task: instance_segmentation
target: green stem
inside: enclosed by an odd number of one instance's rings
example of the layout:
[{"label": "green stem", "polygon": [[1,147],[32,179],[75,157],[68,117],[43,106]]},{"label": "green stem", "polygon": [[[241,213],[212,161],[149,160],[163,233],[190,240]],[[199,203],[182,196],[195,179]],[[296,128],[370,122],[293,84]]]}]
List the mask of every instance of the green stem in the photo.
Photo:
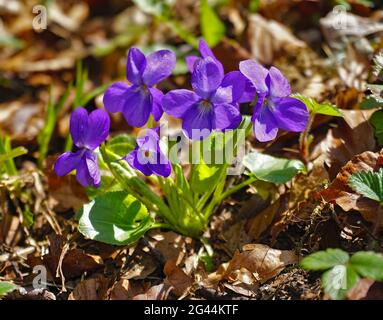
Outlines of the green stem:
[{"label": "green stem", "polygon": [[313,111],[310,115],[307,126],[300,136],[299,145],[300,153],[303,160],[307,162],[307,160],[309,153],[309,148],[308,137],[315,117],[315,113]]},{"label": "green stem", "polygon": [[152,225],[152,229],[162,228],[167,229],[173,230],[173,229],[170,225],[166,223],[157,222]]},{"label": "green stem", "polygon": [[229,189],[220,196],[219,201],[222,201],[232,194],[238,191],[244,187],[256,181],[257,179],[256,177],[252,176],[251,177],[236,185]]},{"label": "green stem", "polygon": [[[185,194],[181,188],[170,179],[168,178],[157,177],[163,191],[168,191],[170,192],[165,192],[165,195],[169,202],[171,201],[172,193],[171,195],[171,190],[168,189],[175,188],[177,193],[175,194],[181,197],[190,207],[197,216],[201,224],[204,225],[206,224],[204,217],[201,213],[196,207],[194,203]],[[186,212],[185,208],[177,206],[177,208],[172,208],[175,209],[179,212]],[[181,227],[186,227],[187,229],[187,226],[183,226]],[[175,218],[177,218],[176,215]],[[170,210],[173,211],[175,210]]]},{"label": "green stem", "polygon": [[227,169],[228,165],[224,165],[224,167],[221,173],[219,180],[218,179],[219,182],[216,187],[213,196],[212,200],[204,211],[204,216],[207,222],[214,209],[220,202],[220,195],[222,194],[226,181]]},{"label": "green stem", "polygon": [[160,197],[153,192],[141,179],[136,176],[134,171],[133,171],[127,166],[120,169],[126,171],[129,176],[129,179],[124,179],[122,175],[117,172],[116,166],[123,166],[117,163],[113,164],[110,159],[110,157],[114,158],[114,161],[117,161],[120,157],[109,150],[104,146],[100,147],[100,151],[108,167],[113,175],[121,184],[128,192],[134,196],[149,208],[153,211],[158,214],[171,225],[176,225],[176,219],[172,216],[172,212],[170,210]]}]

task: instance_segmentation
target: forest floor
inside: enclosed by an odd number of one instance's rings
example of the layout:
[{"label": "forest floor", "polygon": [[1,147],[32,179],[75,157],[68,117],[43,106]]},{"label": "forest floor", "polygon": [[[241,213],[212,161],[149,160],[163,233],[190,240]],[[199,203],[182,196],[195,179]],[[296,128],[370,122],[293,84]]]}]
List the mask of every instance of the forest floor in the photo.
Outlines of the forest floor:
[{"label": "forest floor", "polygon": [[[213,49],[227,71],[236,70],[240,60],[255,58],[263,65],[276,65],[291,82],[293,90],[321,102],[327,101],[337,106],[344,117],[316,115],[311,128],[312,142],[303,151],[297,133],[282,133],[273,142],[261,143],[249,136],[248,147],[271,155],[302,160],[308,168],[308,174],[299,173],[290,183],[268,188],[267,195],[257,192],[263,186],[255,184],[236,193],[221,204],[214,212],[204,236],[209,244],[166,230],[152,230],[132,246],[114,246],[87,239],[77,230],[76,212],[89,200],[87,192],[72,175],[59,178],[53,173],[53,163],[64,148],[69,129],[69,116],[74,105],[84,100],[86,109],[103,108],[102,99],[105,84],[124,78],[127,49],[134,44],[149,51],[162,42],[174,50],[179,58],[175,74],[160,86],[166,91],[181,86],[188,86],[189,78],[183,58],[191,49],[174,29],[174,21],[178,22],[196,38],[201,36],[199,10],[195,0],[176,1],[171,10],[172,21],[149,13],[143,1],[106,1],[102,0],[50,1],[48,27],[37,32],[32,22],[36,16],[31,9],[40,3],[36,0],[22,2],[10,0],[0,4],[0,138],[4,146],[9,138],[13,148],[22,147],[29,151],[15,159],[14,176],[0,169],[0,280],[11,281],[20,287],[4,299],[80,300],[97,299],[255,299],[311,300],[328,299],[321,288],[320,273],[306,271],[299,267],[299,261],[308,254],[329,248],[341,248],[350,254],[362,250],[383,251],[382,220],[376,224],[380,212],[371,203],[348,188],[346,177],[364,168],[378,168],[383,165],[383,155],[370,117],[383,105],[370,98],[368,83],[380,83],[373,71],[374,57],[383,46],[383,13],[369,1],[245,1],[226,1],[216,9],[225,27],[225,35]],[[383,299],[383,283],[362,278],[354,290],[348,294],[348,299]],[[41,132],[47,130],[47,105],[56,104],[64,97],[47,145]],[[76,81],[76,64],[82,60],[82,70],[89,70],[83,84],[83,97],[76,96],[76,85],[65,94],[69,82]],[[112,115],[111,135],[122,133],[136,134],[136,130],[128,126],[120,115]],[[333,5],[344,3],[342,12],[348,23],[346,28],[339,27],[333,15]],[[46,273],[46,289],[37,290],[32,286],[42,271]],[[214,252],[213,259],[206,259],[206,249]],[[231,177],[228,182],[240,181],[243,177]],[[174,121],[174,130],[180,130],[179,123]],[[85,93],[95,93],[88,100]]]}]

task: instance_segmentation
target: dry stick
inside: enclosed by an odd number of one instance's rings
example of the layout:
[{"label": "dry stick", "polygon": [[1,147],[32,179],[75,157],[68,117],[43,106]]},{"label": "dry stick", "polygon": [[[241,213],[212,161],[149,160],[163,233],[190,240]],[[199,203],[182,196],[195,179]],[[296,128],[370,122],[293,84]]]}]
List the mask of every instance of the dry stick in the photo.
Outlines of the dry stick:
[{"label": "dry stick", "polygon": [[46,200],[46,194],[43,187],[41,180],[37,172],[33,172],[32,175],[34,179],[35,191],[36,189],[37,194],[40,198],[41,199],[40,203],[43,203],[45,208],[41,210],[43,214],[52,228],[55,232],[57,234],[61,235],[62,233],[61,227],[55,217],[55,214],[49,207]]},{"label": "dry stick", "polygon": [[26,256],[32,253],[37,249],[31,245],[30,247],[22,248],[16,250],[15,252],[11,253],[5,253],[1,255],[0,256],[0,262],[5,262],[7,261],[15,258],[18,257],[24,258],[24,256]]},{"label": "dry stick", "polygon": [[62,284],[62,288],[60,292],[65,292],[67,291],[65,285],[65,277],[63,273],[62,266],[63,261],[69,249],[69,243],[66,243],[63,248],[61,252],[56,271],[56,277],[60,277],[61,279]]}]

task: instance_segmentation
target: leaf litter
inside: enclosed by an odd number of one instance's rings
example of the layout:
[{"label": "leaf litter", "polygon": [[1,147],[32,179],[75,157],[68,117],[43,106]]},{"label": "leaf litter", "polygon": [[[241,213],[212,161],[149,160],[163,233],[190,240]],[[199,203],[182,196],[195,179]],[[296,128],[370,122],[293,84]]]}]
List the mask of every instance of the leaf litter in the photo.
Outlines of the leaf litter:
[{"label": "leaf litter", "polygon": [[[16,176],[2,175],[0,182],[0,282],[9,281],[19,285],[4,299],[136,300],[159,299],[324,299],[318,276],[298,267],[300,259],[309,253],[339,246],[350,252],[374,248],[378,253],[383,251],[381,211],[378,204],[351,187],[348,182],[351,175],[360,172],[377,172],[383,165],[383,157],[370,119],[376,109],[362,110],[363,101],[369,94],[368,83],[381,83],[372,74],[373,57],[381,48],[382,25],[375,9],[350,4],[352,12],[345,13],[352,28],[343,29],[335,28],[331,5],[319,6],[316,1],[290,1],[260,1],[256,14],[241,2],[219,6],[217,12],[225,32],[213,50],[228,71],[236,69],[239,61],[254,58],[266,65],[275,65],[283,71],[292,83],[293,90],[320,103],[329,102],[340,110],[342,117],[316,115],[309,133],[308,155],[301,158],[308,169],[307,175],[299,172],[292,181],[276,186],[265,182],[237,192],[218,207],[204,235],[208,244],[162,229],[151,231],[131,246],[105,245],[85,238],[77,232],[75,214],[90,197],[72,176],[57,178],[51,169],[56,156],[64,148],[68,131],[68,116],[76,99],[74,89],[60,111],[48,150],[49,157],[43,167],[38,167],[37,160],[39,147],[37,137],[44,126],[49,87],[54,88],[56,100],[65,92],[68,83],[75,80],[76,63],[83,59],[89,73],[85,85],[86,93],[106,82],[123,78],[126,50],[133,44],[149,50],[152,43],[170,43],[177,51],[179,73],[162,85],[168,90],[189,82],[182,58],[194,50],[189,37],[176,28],[178,20],[193,37],[200,36],[199,8],[191,1],[177,1],[172,11],[172,20],[159,24],[158,19],[135,4],[112,3],[107,10],[99,4],[90,5],[89,1],[53,1],[47,31],[33,32],[31,9],[38,1],[23,3],[11,1],[1,7],[3,28],[0,37],[6,36],[8,45],[0,53],[0,93],[0,139],[5,134],[11,137],[13,147],[26,147],[30,153],[14,160],[19,171]],[[299,158],[298,135],[281,134],[274,143],[259,143],[250,137],[246,145],[252,150],[263,151],[279,157]],[[381,282],[361,279],[347,295],[348,299],[383,298]],[[32,267],[43,264],[47,269],[47,289],[38,291],[32,289]],[[112,133],[133,132],[116,114],[112,120]],[[101,107],[102,90],[83,106],[90,110]],[[307,12],[318,14],[307,19]],[[179,123],[170,130],[179,130]]]}]

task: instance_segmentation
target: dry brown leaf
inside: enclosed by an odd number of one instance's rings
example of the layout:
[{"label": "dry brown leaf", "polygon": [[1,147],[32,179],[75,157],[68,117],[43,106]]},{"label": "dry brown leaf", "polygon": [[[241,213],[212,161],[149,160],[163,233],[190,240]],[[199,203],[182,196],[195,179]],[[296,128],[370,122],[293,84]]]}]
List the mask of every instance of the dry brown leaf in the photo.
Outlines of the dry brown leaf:
[{"label": "dry brown leaf", "polygon": [[231,71],[238,70],[238,66],[240,61],[252,58],[251,55],[246,49],[242,47],[237,43],[227,39],[223,39],[214,49],[214,52],[217,57],[223,64],[226,72]]},{"label": "dry brown leaf", "polygon": [[[326,202],[333,202],[340,206],[345,211],[355,210],[359,211],[366,220],[373,222],[375,222],[379,213],[379,204],[375,201],[365,198],[359,194],[355,193],[348,185],[349,177],[356,172],[365,171],[378,170],[382,165],[383,155],[381,154],[368,151],[358,155],[357,155],[343,167],[336,177],[332,182],[329,187],[321,192],[321,195]],[[380,226],[383,226],[383,222],[382,220]]]},{"label": "dry brown leaf", "polygon": [[376,281],[369,279],[364,278],[366,279],[360,279],[356,285],[350,290],[347,293],[347,298],[350,300],[360,300],[366,297],[368,292],[370,288],[374,283]]},{"label": "dry brown leaf", "polygon": [[69,295],[68,300],[102,300],[106,299],[109,284],[109,280],[101,275],[96,278],[88,279],[81,282],[74,288],[73,292]]},{"label": "dry brown leaf", "polygon": [[[361,17],[348,12],[346,10],[340,11],[334,11],[329,12],[327,16],[320,19],[321,28],[324,35],[328,43],[332,45],[336,46],[343,37],[364,37],[376,33],[383,31],[383,23],[373,21],[372,19],[368,18]],[[338,8],[341,10],[341,6]]]},{"label": "dry brown leaf", "polygon": [[349,88],[342,90],[338,90],[336,96],[336,101],[335,105],[340,109],[347,110],[353,110],[353,109],[358,112],[359,106],[365,96],[364,93],[359,90],[355,88]]},{"label": "dry brown leaf", "polygon": [[178,266],[183,260],[185,256],[186,249],[187,243],[191,243],[192,239],[183,236],[171,231],[167,232],[159,232],[158,230],[154,230],[149,233],[149,236],[154,239],[148,241],[155,249],[159,250],[164,257],[168,260],[170,259],[175,261]]},{"label": "dry brown leaf", "polygon": [[337,68],[338,73],[340,78],[348,88],[355,88],[361,91],[365,91],[366,87],[367,80],[370,68],[370,60],[365,52],[361,52],[356,49],[354,45],[349,43],[346,50],[346,55],[342,63]]},{"label": "dry brown leaf", "polygon": [[245,284],[239,283],[241,284],[233,285],[228,283],[224,283],[224,287],[225,287],[234,292],[241,295],[246,296],[250,298],[255,298],[256,296],[254,288],[255,289],[259,287],[257,286],[256,286],[253,288],[247,288],[247,285]]},{"label": "dry brown leaf", "polygon": [[166,263],[163,271],[166,276],[165,283],[173,288],[172,292],[178,297],[183,296],[188,293],[191,288],[193,284],[193,279],[186,274],[182,269],[178,267],[174,261],[170,259]]},{"label": "dry brown leaf", "polygon": [[172,289],[172,287],[170,287],[166,284],[163,283],[152,287],[144,293],[143,294],[139,294],[133,297],[133,300],[166,300],[169,294]]},{"label": "dry brown leaf", "polygon": [[251,285],[257,285],[258,283],[262,283],[276,276],[287,266],[298,262],[298,257],[294,251],[274,249],[262,244],[249,244],[244,246],[242,252],[236,251],[232,259],[227,263],[221,265],[216,272],[209,275],[206,284],[211,286],[220,281],[225,280],[232,282],[239,282]]},{"label": "dry brown leaf", "polygon": [[43,109],[42,104],[27,102],[27,96],[16,101],[11,101],[0,105],[0,130],[7,132],[7,134],[11,135],[13,140],[25,141],[29,141],[36,137],[42,128],[43,126]]},{"label": "dry brown leaf", "polygon": [[235,251],[242,247],[245,244],[251,241],[250,237],[248,235],[244,230],[245,225],[247,220],[242,220],[236,223],[232,222],[220,235],[219,233],[219,238],[225,242],[215,244],[215,247],[224,250],[229,256],[233,255]]},{"label": "dry brown leaf", "polygon": [[374,282],[368,291],[366,297],[362,300],[383,300],[383,282]]},{"label": "dry brown leaf", "polygon": [[60,212],[64,212],[70,209],[74,210],[76,212],[81,209],[83,205],[89,201],[88,197],[84,188],[79,184],[74,175],[67,175],[63,177],[58,177],[53,171],[53,161],[56,159],[52,157],[48,157],[46,161],[49,170],[46,171],[46,175],[48,179],[49,193],[49,204],[55,211]]},{"label": "dry brown leaf", "polygon": [[128,279],[122,279],[115,283],[110,292],[109,297],[110,300],[132,300],[134,297],[147,291],[148,289],[146,285],[140,281],[126,280]]},{"label": "dry brown leaf", "polygon": [[265,209],[259,213],[253,218],[247,221],[245,227],[246,232],[251,240],[257,240],[262,234],[271,224],[281,205],[280,199],[278,199]]},{"label": "dry brown leaf", "polygon": [[158,266],[157,261],[153,258],[151,254],[140,250],[140,254],[137,254],[127,267],[129,269],[121,276],[125,279],[144,279],[156,270]]},{"label": "dry brown leaf", "polygon": [[285,26],[274,20],[267,20],[257,13],[249,16],[248,34],[252,56],[260,62],[264,64],[271,64],[275,59],[275,55],[288,52],[296,54],[296,51],[307,47],[305,43],[294,36]]},{"label": "dry brown leaf", "polygon": [[[67,251],[63,259],[61,269],[65,278],[75,278],[84,274],[82,273],[96,270],[102,267],[103,265],[102,259],[98,256],[95,256],[87,254],[82,250],[75,248]],[[50,270],[53,275],[57,273],[56,272],[65,242],[66,242],[64,237],[54,234],[49,235],[50,247],[50,253],[44,256],[43,259],[44,263],[46,263]]]},{"label": "dry brown leaf", "polygon": [[282,195],[282,199],[288,204],[281,205],[281,209],[285,209],[272,227],[271,232],[273,240],[275,240],[280,232],[286,228],[287,226],[310,218],[314,210],[318,205],[319,200],[318,193],[322,188],[323,184],[328,180],[328,175],[323,164],[323,155],[313,162],[311,171],[306,175],[301,174],[294,179],[288,195],[285,196],[289,199],[285,200]]},{"label": "dry brown leaf", "polygon": [[341,169],[352,157],[365,151],[375,151],[377,147],[373,128],[368,121],[373,111],[369,110],[341,110],[343,114],[343,119],[339,119],[339,125],[337,128],[329,130],[325,139],[315,147],[312,153],[312,158],[314,159],[319,156],[326,155],[325,162],[328,167],[329,178],[332,180]]}]

